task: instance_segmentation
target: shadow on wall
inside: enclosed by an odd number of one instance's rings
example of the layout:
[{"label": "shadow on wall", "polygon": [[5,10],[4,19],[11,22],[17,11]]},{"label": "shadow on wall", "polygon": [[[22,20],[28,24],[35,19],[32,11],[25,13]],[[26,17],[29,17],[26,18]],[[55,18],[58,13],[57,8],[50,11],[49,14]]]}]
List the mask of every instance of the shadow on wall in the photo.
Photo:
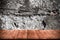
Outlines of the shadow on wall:
[{"label": "shadow on wall", "polygon": [[7,3],[8,2],[4,0],[0,0],[0,7],[5,7],[5,6]]},{"label": "shadow on wall", "polygon": [[2,20],[0,18],[0,31],[2,28],[1,29],[2,24]]}]

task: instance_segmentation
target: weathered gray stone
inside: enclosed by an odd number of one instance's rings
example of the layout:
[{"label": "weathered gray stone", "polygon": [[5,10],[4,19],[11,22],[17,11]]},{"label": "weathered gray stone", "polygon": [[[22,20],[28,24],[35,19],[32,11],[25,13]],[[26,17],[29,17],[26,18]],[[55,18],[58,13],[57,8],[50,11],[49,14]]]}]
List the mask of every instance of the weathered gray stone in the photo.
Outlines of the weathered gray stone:
[{"label": "weathered gray stone", "polygon": [[[44,29],[45,30],[45,29],[60,29],[60,25],[59,25],[60,23],[59,23],[60,22],[60,17],[58,13],[59,13],[59,11],[56,11],[57,8],[59,10],[59,8],[58,5],[57,5],[58,3],[56,1],[50,1],[50,0],[18,0],[18,1],[17,0],[2,0],[2,3],[0,7],[0,18],[1,20],[0,20],[1,22],[0,22],[0,28],[4,30],[18,30],[18,29],[21,30],[22,29],[24,30],[25,29],[25,30],[33,30],[33,29],[42,30]],[[42,23],[43,20],[45,22],[46,26],[44,27],[44,24]],[[47,16],[48,13],[48,16]],[[53,11],[55,11],[53,12]],[[55,12],[55,13],[54,12]],[[57,15],[58,14],[58,15]]]},{"label": "weathered gray stone", "polygon": [[[53,9],[55,9],[55,6],[53,5],[53,2],[51,2],[50,0],[29,0],[29,1],[25,2],[26,0],[23,0],[22,2],[21,0],[18,0],[19,2],[17,2],[17,0],[5,0],[5,1],[3,1],[2,3],[4,2],[6,2],[4,7],[2,7],[5,10],[9,11],[11,14],[13,10],[13,15],[14,13],[19,12],[19,16],[21,14],[23,15],[22,13],[20,13],[22,11],[22,12],[26,12],[26,11],[29,12],[30,11],[30,12],[34,12],[35,14],[38,14],[39,8],[40,10],[44,10],[45,11],[49,10],[52,11]],[[27,14],[27,13],[24,13],[24,14]],[[28,3],[28,2],[30,2]],[[11,9],[9,10],[9,9]],[[21,2],[20,2],[21,1]],[[22,3],[22,4],[21,3]],[[3,5],[3,4],[2,4]],[[57,6],[56,7],[57,7]],[[22,8],[21,8],[22,7]],[[19,12],[20,11],[20,12]],[[30,14],[30,13],[29,13]],[[33,14],[33,13],[32,14]]]},{"label": "weathered gray stone", "polygon": [[[39,16],[37,15],[37,16],[31,16],[31,17],[21,17],[21,16],[18,16],[18,17],[13,15],[10,15],[10,16],[3,16],[3,17],[1,17],[1,20],[4,22],[1,27],[3,27],[2,29],[31,29],[32,30],[32,29],[43,29],[45,27],[42,25],[42,22],[45,16]],[[4,26],[4,27],[3,26]]]},{"label": "weathered gray stone", "polygon": [[50,16],[46,17],[46,21],[44,18],[46,24],[46,28],[44,29],[48,29],[59,30],[60,28],[60,20],[59,22],[60,18],[59,20],[60,16],[58,15],[54,16]]}]

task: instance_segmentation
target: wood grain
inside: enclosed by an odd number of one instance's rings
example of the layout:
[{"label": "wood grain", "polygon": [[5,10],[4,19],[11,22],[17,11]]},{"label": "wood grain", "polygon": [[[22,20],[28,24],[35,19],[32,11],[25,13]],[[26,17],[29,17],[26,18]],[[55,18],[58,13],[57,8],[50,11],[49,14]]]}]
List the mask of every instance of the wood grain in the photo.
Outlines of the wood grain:
[{"label": "wood grain", "polygon": [[27,38],[27,30],[0,30],[0,38],[3,39],[18,39],[23,38],[23,39]]},{"label": "wood grain", "polygon": [[28,39],[55,39],[60,38],[60,31],[58,30],[29,30],[27,31],[28,35]]},{"label": "wood grain", "polygon": [[60,38],[60,30],[0,30],[0,38],[3,39],[23,39],[21,38],[26,39],[53,39]]}]

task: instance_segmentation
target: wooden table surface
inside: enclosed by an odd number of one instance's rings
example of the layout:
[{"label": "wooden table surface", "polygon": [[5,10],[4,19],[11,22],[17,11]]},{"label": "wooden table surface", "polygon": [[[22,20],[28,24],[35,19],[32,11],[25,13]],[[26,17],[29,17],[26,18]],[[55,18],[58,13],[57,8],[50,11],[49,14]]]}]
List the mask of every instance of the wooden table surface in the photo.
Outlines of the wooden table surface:
[{"label": "wooden table surface", "polygon": [[53,39],[60,38],[60,30],[0,30],[0,39]]}]

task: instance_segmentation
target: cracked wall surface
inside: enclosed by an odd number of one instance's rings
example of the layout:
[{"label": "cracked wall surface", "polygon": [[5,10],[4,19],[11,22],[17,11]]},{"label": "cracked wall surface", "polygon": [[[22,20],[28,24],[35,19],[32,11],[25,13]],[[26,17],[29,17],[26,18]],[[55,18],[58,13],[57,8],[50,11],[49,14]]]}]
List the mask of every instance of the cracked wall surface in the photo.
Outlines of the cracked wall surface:
[{"label": "cracked wall surface", "polygon": [[33,30],[33,29],[37,30],[35,29],[40,30],[52,29],[56,30],[54,29],[58,29],[59,31],[60,27],[60,24],[59,26],[60,22],[60,13],[59,15],[60,11],[59,7],[60,7],[59,5],[60,3],[57,2],[59,1],[53,0],[1,0],[0,3],[1,4],[0,9],[0,29],[3,30],[22,30],[20,29],[25,30]]}]

